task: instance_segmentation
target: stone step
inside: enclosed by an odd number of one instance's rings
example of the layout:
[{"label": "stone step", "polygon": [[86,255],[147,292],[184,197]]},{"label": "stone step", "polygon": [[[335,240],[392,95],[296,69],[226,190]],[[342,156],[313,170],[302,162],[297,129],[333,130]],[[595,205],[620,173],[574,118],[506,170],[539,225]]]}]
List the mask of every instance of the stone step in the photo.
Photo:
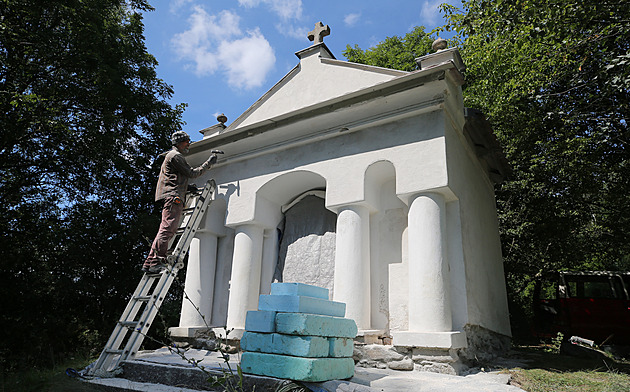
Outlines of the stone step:
[{"label": "stone step", "polygon": [[245,328],[246,331],[267,333],[271,333],[275,332],[275,321],[276,311],[247,311],[246,317]]},{"label": "stone step", "polygon": [[317,382],[339,379],[344,379],[351,378],[354,373],[354,362],[352,358],[307,358],[252,352],[244,352],[241,357],[241,367],[243,372],[253,374],[289,379],[298,381]]},{"label": "stone step", "polygon": [[289,283],[282,282],[278,283],[272,283],[270,295],[284,295],[305,296],[319,298],[327,300],[329,299],[329,290],[325,288],[320,287],[301,283]]},{"label": "stone step", "polygon": [[354,340],[351,338],[328,338],[329,346],[329,351],[328,356],[337,358],[338,357],[353,357],[354,347]]},{"label": "stone step", "polygon": [[266,311],[286,312],[297,313],[308,313],[340,317],[344,317],[345,313],[345,303],[337,302],[314,297],[287,295],[260,295],[258,309]]},{"label": "stone step", "polygon": [[[227,370],[225,363],[217,363],[209,359],[207,364],[205,360],[199,364],[205,367],[205,372],[196,367],[188,366],[164,364],[139,360],[123,361],[122,365],[123,371],[122,375],[107,380],[118,380],[110,382],[105,391],[158,391],[162,389],[143,389],[145,384],[168,386],[165,391],[225,391],[224,387],[212,385],[208,380],[210,375],[223,376]],[[254,389],[258,392],[275,392],[283,385],[284,381],[260,375],[245,375],[243,377],[243,390],[250,391]],[[230,363],[236,382],[238,377],[237,370],[238,361],[236,357]],[[91,380],[99,384],[108,384],[97,380],[106,380],[99,378]],[[129,388],[125,389],[125,385],[137,385],[139,389]]]},{"label": "stone step", "polygon": [[309,336],[287,335],[274,333],[268,334],[263,333],[245,332],[240,342],[241,349],[247,351],[277,354],[304,357],[327,357],[330,349],[330,344],[326,338],[315,336]]},{"label": "stone step", "polygon": [[278,333],[294,335],[306,335],[330,337],[354,338],[357,334],[358,330],[354,320],[337,317],[333,317],[313,314],[291,313],[277,313],[275,319],[275,331]]}]

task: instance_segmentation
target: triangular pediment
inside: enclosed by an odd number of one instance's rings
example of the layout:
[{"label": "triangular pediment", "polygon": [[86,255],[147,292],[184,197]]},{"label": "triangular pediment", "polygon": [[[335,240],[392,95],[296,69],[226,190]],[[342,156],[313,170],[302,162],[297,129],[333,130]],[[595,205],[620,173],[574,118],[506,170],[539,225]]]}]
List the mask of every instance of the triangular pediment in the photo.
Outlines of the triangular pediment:
[{"label": "triangular pediment", "polygon": [[318,44],[296,53],[301,62],[294,68],[228,127],[225,132],[264,121],[299,110],[389,81],[397,77],[407,75],[408,72],[376,67],[336,60],[324,44]]}]

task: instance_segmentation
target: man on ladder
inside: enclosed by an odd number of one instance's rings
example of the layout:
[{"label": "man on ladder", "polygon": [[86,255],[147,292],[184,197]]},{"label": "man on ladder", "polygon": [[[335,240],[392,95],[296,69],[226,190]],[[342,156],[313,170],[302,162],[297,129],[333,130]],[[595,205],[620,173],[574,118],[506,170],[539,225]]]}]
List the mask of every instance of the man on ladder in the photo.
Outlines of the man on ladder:
[{"label": "man on ladder", "polygon": [[217,156],[214,152],[201,166],[193,168],[189,165],[183,155],[188,152],[190,141],[189,135],[183,131],[175,131],[171,137],[173,148],[168,152],[162,165],[156,189],[155,201],[163,201],[162,218],[158,232],[152,244],[150,252],[142,267],[142,272],[157,273],[166,267],[166,259],[170,239],[175,235],[181,217],[185,202],[185,196],[188,189],[188,179],[199,177],[211,167],[217,160]]}]

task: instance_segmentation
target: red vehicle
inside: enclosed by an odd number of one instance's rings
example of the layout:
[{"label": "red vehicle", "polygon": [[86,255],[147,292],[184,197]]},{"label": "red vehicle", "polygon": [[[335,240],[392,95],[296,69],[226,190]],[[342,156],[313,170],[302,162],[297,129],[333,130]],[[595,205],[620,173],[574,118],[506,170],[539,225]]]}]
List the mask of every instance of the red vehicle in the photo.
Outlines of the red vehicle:
[{"label": "red vehicle", "polygon": [[630,272],[616,272],[603,271],[599,272],[558,272],[547,275],[541,279],[537,280],[534,293],[534,313],[535,319],[534,332],[537,337],[555,337],[558,332],[562,332],[566,338],[577,336],[594,341],[598,345],[607,344],[630,345]]}]

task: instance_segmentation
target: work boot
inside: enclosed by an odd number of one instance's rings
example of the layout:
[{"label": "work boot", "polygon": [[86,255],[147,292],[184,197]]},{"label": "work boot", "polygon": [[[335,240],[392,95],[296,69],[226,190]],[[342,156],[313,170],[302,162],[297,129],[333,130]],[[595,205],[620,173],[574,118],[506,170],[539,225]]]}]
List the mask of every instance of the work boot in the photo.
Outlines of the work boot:
[{"label": "work boot", "polygon": [[150,267],[143,267],[142,270],[143,272],[153,274],[161,273],[165,268],[166,270],[166,265],[160,264],[155,265]]},{"label": "work boot", "polygon": [[146,273],[159,273],[163,270],[167,268],[166,259],[165,257],[155,257],[157,258],[151,260],[157,264],[152,265],[148,265],[144,264],[142,268],[142,271]]}]

